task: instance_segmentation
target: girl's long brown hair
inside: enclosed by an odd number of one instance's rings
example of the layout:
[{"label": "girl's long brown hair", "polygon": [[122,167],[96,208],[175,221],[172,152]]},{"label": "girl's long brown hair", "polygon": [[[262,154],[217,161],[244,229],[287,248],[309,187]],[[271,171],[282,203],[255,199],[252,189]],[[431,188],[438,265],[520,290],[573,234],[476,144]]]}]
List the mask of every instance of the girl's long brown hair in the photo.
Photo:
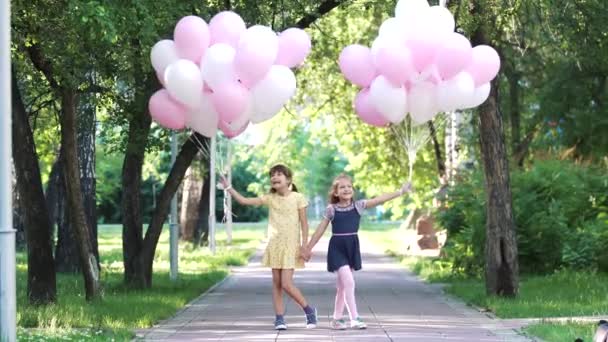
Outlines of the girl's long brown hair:
[{"label": "girl's long brown hair", "polygon": [[[282,173],[287,178],[290,183],[291,189],[291,191],[298,192],[296,185],[294,184],[292,180],[293,178],[293,174],[291,170],[286,166],[282,164],[277,164],[273,166],[272,166],[269,171],[269,178],[270,176],[271,178],[274,173]],[[273,188],[271,188],[271,193],[275,193],[277,191]]]},{"label": "girl's long brown hair", "polygon": [[334,204],[339,202],[339,197],[335,195],[337,191],[340,179],[341,180],[348,180],[352,185],[352,179],[347,175],[343,173],[334,178],[334,179],[328,193],[329,197],[328,198],[329,203]]}]

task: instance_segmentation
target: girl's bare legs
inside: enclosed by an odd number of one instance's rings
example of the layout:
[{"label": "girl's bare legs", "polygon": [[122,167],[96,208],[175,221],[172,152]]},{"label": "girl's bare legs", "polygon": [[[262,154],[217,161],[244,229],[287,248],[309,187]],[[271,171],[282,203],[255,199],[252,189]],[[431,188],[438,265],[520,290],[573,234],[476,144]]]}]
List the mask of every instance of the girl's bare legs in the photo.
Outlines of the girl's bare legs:
[{"label": "girl's bare legs", "polygon": [[[300,291],[293,283],[293,279],[294,269],[283,269],[279,271],[280,275],[280,284],[283,290],[298,304],[303,308],[307,307],[307,303],[304,297]],[[273,277],[275,270],[273,268]],[[282,298],[281,303],[282,305]]]},{"label": "girl's bare legs", "polygon": [[273,303],[276,315],[283,315],[284,313],[283,295],[282,291],[283,291],[281,278],[282,278],[281,269],[272,269],[272,279],[273,277],[272,291]]}]

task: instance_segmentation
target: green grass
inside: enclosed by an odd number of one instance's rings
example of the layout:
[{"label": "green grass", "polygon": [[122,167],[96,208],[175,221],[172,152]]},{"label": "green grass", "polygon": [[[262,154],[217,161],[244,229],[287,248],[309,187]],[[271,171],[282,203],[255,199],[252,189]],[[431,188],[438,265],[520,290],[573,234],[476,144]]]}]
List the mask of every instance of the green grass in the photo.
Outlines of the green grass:
[{"label": "green grass", "polygon": [[595,334],[596,324],[589,324],[569,323],[565,324],[553,323],[545,323],[539,324],[524,329],[525,332],[532,335],[537,336],[546,341],[555,342],[571,342],[580,337],[583,341],[590,342]]},{"label": "green grass", "polygon": [[[502,318],[524,318],[608,315],[608,274],[583,271],[562,270],[550,275],[523,275],[520,280],[520,292],[516,299],[509,299],[486,295],[483,279],[466,279],[462,276],[452,274],[450,263],[433,258],[403,256],[402,231],[396,226],[383,226],[373,225],[363,229],[363,236],[383,248],[387,254],[394,256],[406,267],[427,281],[445,283],[447,292],[473,305],[487,309]],[[525,329],[530,333],[549,341],[572,341],[577,337],[583,337],[585,341],[589,340],[595,328],[594,324],[564,323],[542,323]]]},{"label": "green grass", "polygon": [[159,320],[169,317],[191,300],[225,277],[229,271],[229,266],[245,265],[257,246],[264,232],[261,228],[235,227],[232,246],[227,246],[224,234],[220,227],[217,237],[217,252],[213,256],[207,248],[194,249],[190,243],[180,243],[179,254],[179,279],[175,283],[169,279],[169,250],[167,228],[163,231],[157,250],[154,263],[153,285],[151,289],[143,290],[135,290],[125,287],[122,282],[123,278],[121,226],[99,226],[99,248],[102,270],[103,299],[92,303],[87,303],[84,299],[84,289],[82,276],[59,274],[57,278],[58,300],[56,304],[40,307],[27,305],[26,292],[27,273],[26,268],[27,258],[20,252],[17,257],[18,311],[19,341],[56,340],[89,340],[93,341],[128,340],[133,336],[132,329],[149,327]]}]

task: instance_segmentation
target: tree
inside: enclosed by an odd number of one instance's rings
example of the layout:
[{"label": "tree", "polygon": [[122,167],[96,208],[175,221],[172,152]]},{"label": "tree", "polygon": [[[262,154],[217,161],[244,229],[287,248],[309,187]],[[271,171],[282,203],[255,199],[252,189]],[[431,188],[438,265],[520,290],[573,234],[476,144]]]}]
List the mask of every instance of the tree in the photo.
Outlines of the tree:
[{"label": "tree", "polygon": [[[517,296],[519,288],[519,272],[517,244],[513,214],[508,161],[501,113],[498,106],[498,81],[494,79],[489,98],[479,107],[479,132],[486,187],[486,211],[485,274],[486,292],[493,295],[508,296]],[[487,37],[494,32],[495,25],[490,26],[491,20],[486,20],[479,24],[471,40],[474,46],[482,44],[491,45],[491,40]],[[477,1],[474,5],[474,13],[488,19],[495,15],[490,4]]]},{"label": "tree", "polygon": [[29,303],[37,305],[56,302],[56,287],[55,270],[51,242],[51,228],[43,191],[35,145],[33,139],[33,135],[29,122],[29,118],[18,85],[16,72],[13,68],[12,79],[12,138],[13,158],[15,169],[19,199],[18,205],[26,232],[28,259],[28,272],[27,291]]}]

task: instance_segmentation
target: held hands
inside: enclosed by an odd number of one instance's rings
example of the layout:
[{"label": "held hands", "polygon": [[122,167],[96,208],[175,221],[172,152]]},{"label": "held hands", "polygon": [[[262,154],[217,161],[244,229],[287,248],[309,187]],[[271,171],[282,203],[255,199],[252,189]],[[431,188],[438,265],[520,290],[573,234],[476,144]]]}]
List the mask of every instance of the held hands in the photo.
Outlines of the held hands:
[{"label": "held hands", "polygon": [[310,249],[309,250],[307,246],[301,246],[300,249],[300,257],[306,261],[308,261],[311,259],[312,253]]},{"label": "held hands", "polygon": [[404,195],[406,193],[410,193],[414,191],[413,185],[409,182],[405,182],[407,183],[403,184],[399,191],[400,195]]}]

